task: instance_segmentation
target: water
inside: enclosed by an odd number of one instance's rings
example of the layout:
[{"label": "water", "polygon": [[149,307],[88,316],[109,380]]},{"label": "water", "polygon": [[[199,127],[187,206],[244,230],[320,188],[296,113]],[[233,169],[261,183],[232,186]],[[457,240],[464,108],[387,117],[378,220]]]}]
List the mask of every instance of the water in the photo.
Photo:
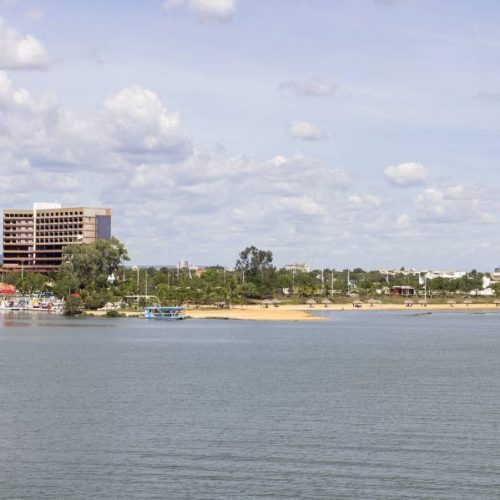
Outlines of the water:
[{"label": "water", "polygon": [[70,319],[48,316],[30,317],[0,315],[0,498],[314,498],[500,498],[500,314],[438,313],[424,316],[411,313],[346,312],[333,314],[330,321],[314,323],[266,323],[221,321],[149,322],[131,319]]}]

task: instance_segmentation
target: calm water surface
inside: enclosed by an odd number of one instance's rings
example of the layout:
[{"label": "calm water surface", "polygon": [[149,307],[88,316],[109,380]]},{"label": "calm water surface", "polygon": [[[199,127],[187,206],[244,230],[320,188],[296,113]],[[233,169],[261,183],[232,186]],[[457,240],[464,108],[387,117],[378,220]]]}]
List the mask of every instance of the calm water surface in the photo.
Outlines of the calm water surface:
[{"label": "calm water surface", "polygon": [[332,314],[329,321],[313,323],[267,323],[220,321],[151,322],[129,319],[75,319],[0,315],[0,498],[378,498],[500,498],[500,314],[440,313],[420,316],[414,313],[349,312]]}]

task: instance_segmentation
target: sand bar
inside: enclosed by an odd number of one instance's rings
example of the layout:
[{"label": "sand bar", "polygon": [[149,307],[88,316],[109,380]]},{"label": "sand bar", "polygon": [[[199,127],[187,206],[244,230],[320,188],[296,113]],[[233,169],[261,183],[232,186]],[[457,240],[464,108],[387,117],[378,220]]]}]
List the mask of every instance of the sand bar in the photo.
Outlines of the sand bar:
[{"label": "sand bar", "polygon": [[[430,312],[434,311],[455,312],[476,312],[487,311],[500,313],[500,308],[494,304],[477,303],[468,305],[459,303],[453,305],[445,304],[429,304],[425,307],[416,304],[411,307],[400,304],[388,303],[371,305],[367,303],[355,308],[349,304],[332,304],[327,307],[320,305],[315,305],[311,307],[307,305],[281,305],[277,307],[264,307],[257,305],[234,306],[228,309],[220,309],[207,307],[189,308],[185,311],[188,317],[196,319],[219,319],[265,321],[321,321],[327,319],[314,313],[333,311],[337,312],[348,311],[372,312],[383,311]],[[130,317],[142,317],[141,311],[125,311],[124,315]],[[98,316],[104,316],[106,311],[88,311],[87,315]]]},{"label": "sand bar", "polygon": [[339,312],[346,311],[399,311],[415,312],[448,311],[466,312],[495,311],[500,312],[500,308],[493,304],[481,304],[455,304],[451,306],[447,304],[429,304],[425,307],[418,305],[408,307],[403,304],[364,304],[360,307],[355,308],[350,304],[333,304],[326,307],[319,305],[311,307],[307,305],[282,305],[278,307],[271,307],[265,308],[259,305],[237,306],[230,309],[187,309],[187,315],[194,318],[213,318],[247,320],[284,321],[313,321],[324,320],[325,318],[314,314],[322,312],[333,311]]}]

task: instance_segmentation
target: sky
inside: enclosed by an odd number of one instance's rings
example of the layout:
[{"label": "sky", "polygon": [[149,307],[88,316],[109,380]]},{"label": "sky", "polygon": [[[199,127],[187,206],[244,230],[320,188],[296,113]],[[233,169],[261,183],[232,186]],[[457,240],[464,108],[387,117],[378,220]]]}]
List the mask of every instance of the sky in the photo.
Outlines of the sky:
[{"label": "sky", "polygon": [[125,243],[134,264],[174,264],[182,258],[199,265],[234,265],[240,251],[251,244],[273,252],[277,266],[303,261],[313,267],[382,269],[395,268],[492,270],[500,265],[500,169],[500,3],[495,0],[153,0],[127,1],[0,0],[0,196],[2,208],[30,208],[33,202],[59,202],[66,206],[111,206],[113,234]]}]

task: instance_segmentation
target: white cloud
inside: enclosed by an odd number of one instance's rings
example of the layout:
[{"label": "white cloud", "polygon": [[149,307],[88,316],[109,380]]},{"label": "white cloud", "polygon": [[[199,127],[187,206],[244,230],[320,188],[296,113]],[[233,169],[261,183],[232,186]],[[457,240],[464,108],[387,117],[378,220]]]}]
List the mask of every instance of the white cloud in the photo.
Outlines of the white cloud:
[{"label": "white cloud", "polygon": [[299,82],[292,80],[290,81],[284,82],[279,86],[280,90],[289,91],[297,95],[302,96],[314,96],[318,97],[331,95],[334,90],[333,86],[326,83],[321,82],[317,80],[310,80]]},{"label": "white cloud", "polygon": [[178,114],[167,110],[153,91],[137,86],[131,86],[106,99],[104,105],[98,112],[84,116],[74,115],[62,109],[54,96],[50,94],[37,98],[24,89],[14,87],[6,72],[0,72],[0,147],[20,157],[27,157],[35,167],[57,170],[71,170],[83,165],[87,169],[120,168],[125,164],[169,162],[181,161],[192,153],[191,141],[180,127]]},{"label": "white cloud", "polygon": [[70,177],[62,173],[40,171],[34,168],[27,159],[20,159],[8,153],[0,156],[0,174],[2,178],[0,185],[0,193],[10,205],[12,198],[21,200],[25,198],[29,200],[29,193],[33,189],[48,191],[55,193],[66,193],[77,190],[79,186],[78,180],[74,177]]},{"label": "white cloud", "polygon": [[[36,95],[15,85],[4,71],[0,73],[0,196],[13,206],[28,206],[36,199],[112,206],[114,233],[126,242],[132,256],[139,262],[169,263],[175,261],[181,252],[198,264],[231,263],[239,250],[250,243],[273,250],[280,261],[296,258],[339,265],[350,260],[363,264],[367,247],[393,266],[393,255],[420,257],[425,251],[431,258],[439,248],[453,249],[458,232],[468,244],[476,237],[484,238],[484,223],[494,223],[500,197],[489,189],[459,183],[422,189],[411,206],[406,196],[394,196],[394,190],[372,193],[361,176],[354,181],[350,170],[321,160],[301,155],[275,154],[263,159],[228,153],[221,148],[198,150],[183,130],[180,117],[151,90],[137,85],[125,88],[108,97],[96,111],[86,114],[74,113],[64,108],[54,95]],[[341,246],[336,243],[350,235]]]},{"label": "white cloud", "polygon": [[379,198],[375,196],[370,194],[362,195],[357,194],[353,194],[348,197],[348,203],[353,207],[376,207],[380,206],[381,202]]},{"label": "white cloud", "polygon": [[48,51],[38,39],[30,35],[23,36],[13,28],[8,26],[3,19],[0,18],[0,69],[47,69],[50,63]]},{"label": "white cloud", "polygon": [[270,160],[270,163],[275,166],[278,167],[280,167],[286,164],[288,160],[287,159],[286,157],[279,155]]},{"label": "white cloud", "polygon": [[151,90],[136,85],[127,88],[107,99],[104,104],[106,112],[105,120],[116,150],[130,154],[147,154],[164,156],[168,157],[171,161],[185,158],[191,151],[191,142],[179,128],[179,117],[177,113],[168,112],[157,95]]},{"label": "white cloud", "polygon": [[[194,251],[212,254],[217,244],[220,253],[227,248],[238,248],[248,241],[266,240],[266,245],[291,245],[309,238],[313,232],[319,238],[326,238],[322,233],[327,227],[328,238],[334,238],[333,224],[345,224],[348,219],[346,203],[346,190],[352,183],[350,171],[333,167],[327,163],[302,156],[272,158],[266,161],[240,156],[229,156],[221,151],[202,152],[196,151],[182,163],[165,165],[131,165],[100,183],[103,191],[119,210],[127,211],[121,216],[128,221],[124,228],[127,240],[135,238],[132,228],[137,226],[160,237],[157,250],[171,254],[186,245],[186,228],[197,226],[195,231],[190,231],[189,239]],[[140,241],[132,243],[140,248]],[[141,208],[131,210],[130,206]],[[143,210],[149,215],[144,217]]]},{"label": "white cloud", "polygon": [[392,186],[399,187],[411,187],[425,184],[427,173],[427,169],[422,165],[418,163],[410,162],[384,168],[384,174],[387,180]]},{"label": "white cloud", "polygon": [[271,207],[273,212],[277,211],[291,213],[298,213],[308,215],[327,215],[327,208],[309,196],[290,196],[288,197],[280,197],[274,198],[271,202]]},{"label": "white cloud", "polygon": [[289,126],[288,132],[291,137],[297,138],[308,141],[313,141],[322,140],[326,139],[326,135],[319,127],[312,123],[306,121],[298,120],[293,120]]},{"label": "white cloud", "polygon": [[422,220],[433,223],[453,223],[458,222],[463,223],[470,222],[493,223],[497,220],[492,212],[491,201],[492,196],[485,187],[458,184],[444,187],[434,187],[426,189],[416,197],[415,203],[419,216]]},{"label": "white cloud", "polygon": [[401,229],[399,230],[408,229],[410,226],[410,220],[411,220],[408,214],[404,213],[404,214],[399,215],[396,220],[395,225],[396,229]]},{"label": "white cloud", "polygon": [[235,11],[235,0],[165,0],[163,4],[164,9],[169,9],[173,7],[181,6],[185,7],[194,13],[203,20],[214,21],[225,21],[231,18]]}]

